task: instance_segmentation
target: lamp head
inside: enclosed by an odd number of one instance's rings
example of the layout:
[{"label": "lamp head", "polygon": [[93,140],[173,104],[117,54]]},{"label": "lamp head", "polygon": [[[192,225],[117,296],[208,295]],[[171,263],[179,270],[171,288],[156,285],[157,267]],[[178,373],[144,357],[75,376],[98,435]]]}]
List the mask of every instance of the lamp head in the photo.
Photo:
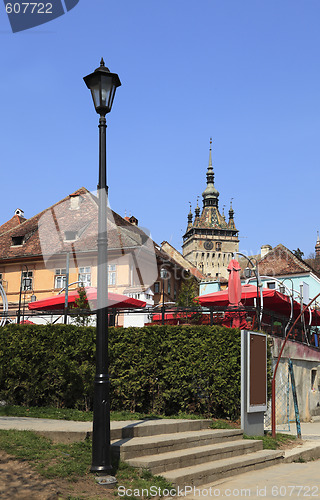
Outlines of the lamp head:
[{"label": "lamp head", "polygon": [[111,111],[114,98],[117,87],[121,86],[120,80],[117,74],[113,73],[105,66],[103,58],[101,58],[100,67],[95,70],[94,72],[84,77],[84,81],[91,92],[96,112],[102,116],[104,116]]}]

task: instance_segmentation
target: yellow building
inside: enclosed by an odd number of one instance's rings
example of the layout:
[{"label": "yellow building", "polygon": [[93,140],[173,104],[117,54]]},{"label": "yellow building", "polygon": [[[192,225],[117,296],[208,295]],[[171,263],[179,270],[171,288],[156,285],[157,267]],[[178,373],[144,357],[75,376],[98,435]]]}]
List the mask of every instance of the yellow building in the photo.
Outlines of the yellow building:
[{"label": "yellow building", "polygon": [[[0,278],[9,303],[9,314],[14,320],[18,311],[20,298],[23,309],[27,310],[27,305],[30,301],[44,299],[57,294],[65,286],[69,259],[69,281],[70,289],[77,289],[80,285],[97,287],[98,198],[82,187],[62,200],[29,219],[25,218],[22,209],[17,209],[13,217],[0,227]],[[163,299],[163,284],[166,302],[174,301],[179,292],[182,281],[188,277],[184,267],[156,245],[150,237],[138,227],[138,222],[135,218],[127,219],[108,209],[108,287],[110,291],[144,300],[147,295],[150,299],[150,304],[156,303]],[[164,284],[160,279],[160,267],[165,267],[171,277]]]}]

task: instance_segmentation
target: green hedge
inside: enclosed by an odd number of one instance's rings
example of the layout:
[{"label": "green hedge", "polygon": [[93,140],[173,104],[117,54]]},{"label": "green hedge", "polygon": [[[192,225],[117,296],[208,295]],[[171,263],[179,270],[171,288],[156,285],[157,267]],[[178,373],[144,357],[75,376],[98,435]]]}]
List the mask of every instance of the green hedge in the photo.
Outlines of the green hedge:
[{"label": "green hedge", "polygon": [[[201,413],[209,416],[238,418],[240,409],[240,330],[214,326],[151,326],[143,328],[110,328],[109,333],[110,375],[111,381],[111,405],[113,410],[128,410],[148,413],[153,412],[169,415],[180,411]],[[0,398],[11,404],[41,406],[71,407],[81,409],[92,409],[93,381],[95,369],[95,328],[55,325],[38,326],[34,325],[10,325],[0,329]]]}]

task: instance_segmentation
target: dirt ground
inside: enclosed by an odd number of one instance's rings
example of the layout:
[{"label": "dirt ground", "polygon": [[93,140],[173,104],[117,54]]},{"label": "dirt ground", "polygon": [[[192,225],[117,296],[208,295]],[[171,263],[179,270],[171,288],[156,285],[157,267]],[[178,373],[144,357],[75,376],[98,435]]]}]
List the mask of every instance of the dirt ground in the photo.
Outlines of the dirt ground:
[{"label": "dirt ground", "polygon": [[[39,475],[30,467],[26,461],[17,459],[0,450],[0,500],[65,500],[70,497],[79,500],[109,500],[117,498],[115,494],[117,487],[109,489],[96,483],[93,475],[87,475],[75,482],[64,479],[47,480]],[[294,447],[302,442],[298,440],[294,440],[282,445],[280,449],[286,449]]]},{"label": "dirt ground", "polygon": [[1,500],[60,500],[68,499],[70,496],[78,499],[82,498],[85,500],[93,499],[108,500],[114,499],[114,489],[109,489],[99,485],[95,481],[94,476],[86,476],[77,482],[73,482],[63,479],[48,480],[43,478],[33,471],[27,462],[16,459],[0,450],[0,496]]}]

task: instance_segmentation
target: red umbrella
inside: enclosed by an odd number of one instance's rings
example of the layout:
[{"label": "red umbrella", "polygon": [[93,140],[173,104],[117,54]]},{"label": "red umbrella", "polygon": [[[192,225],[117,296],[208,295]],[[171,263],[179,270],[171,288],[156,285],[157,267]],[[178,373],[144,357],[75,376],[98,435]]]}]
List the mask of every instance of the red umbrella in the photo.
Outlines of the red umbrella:
[{"label": "red umbrella", "polygon": [[[108,292],[108,307],[111,308],[121,309],[142,308],[146,306],[146,302],[123,295],[110,292]],[[65,294],[61,294],[39,300],[28,304],[29,310],[63,310],[65,302]],[[93,308],[94,309],[97,296],[97,289],[93,287],[87,287],[85,289],[88,302],[92,302]],[[75,301],[79,298],[79,294],[77,290],[73,290],[68,292],[68,306],[75,306]]]},{"label": "red umbrella", "polygon": [[228,288],[228,297],[230,306],[239,307],[241,304],[241,285],[240,276],[241,268],[238,262],[234,259],[232,259],[229,264],[227,269],[229,273]]},{"label": "red umbrella", "polygon": [[[241,285],[240,276],[241,268],[238,262],[234,259],[232,259],[229,264],[227,269],[229,273],[228,288],[228,298],[230,307],[243,307],[241,301]],[[235,328],[240,328],[238,327],[246,328],[247,326],[243,313],[239,312],[229,312],[227,319],[228,323],[231,322],[231,326]]]}]

